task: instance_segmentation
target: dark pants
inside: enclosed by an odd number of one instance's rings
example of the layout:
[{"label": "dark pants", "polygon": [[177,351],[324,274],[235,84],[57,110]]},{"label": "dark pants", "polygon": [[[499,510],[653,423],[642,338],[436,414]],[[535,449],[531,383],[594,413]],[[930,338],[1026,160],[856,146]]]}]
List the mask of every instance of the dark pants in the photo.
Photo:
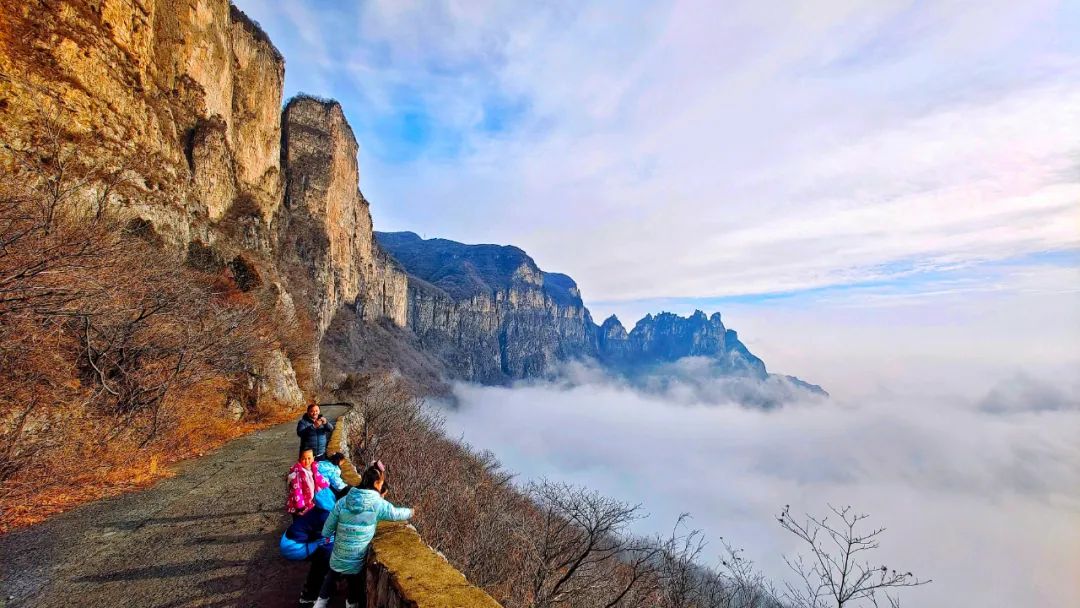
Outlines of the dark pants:
[{"label": "dark pants", "polygon": [[317,598],[327,574],[329,570],[329,564],[330,552],[324,549],[319,549],[313,553],[309,559],[311,565],[303,588],[301,594],[301,599],[307,601],[313,601]]},{"label": "dark pants", "polygon": [[348,602],[356,604],[362,607],[366,605],[366,587],[364,573],[363,569],[357,574],[344,574],[336,571],[331,568],[327,573],[323,582],[321,590],[319,594],[319,599],[328,599],[332,597],[335,590],[338,579],[344,578],[347,585],[347,590],[346,597]]}]

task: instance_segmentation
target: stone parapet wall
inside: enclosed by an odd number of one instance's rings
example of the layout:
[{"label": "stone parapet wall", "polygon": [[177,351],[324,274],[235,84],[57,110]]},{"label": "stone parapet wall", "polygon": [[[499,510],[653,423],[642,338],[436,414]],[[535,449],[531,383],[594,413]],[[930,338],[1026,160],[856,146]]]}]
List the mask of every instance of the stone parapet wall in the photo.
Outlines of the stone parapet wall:
[{"label": "stone parapet wall", "polygon": [[[381,522],[370,548],[366,568],[366,583],[368,590],[367,608],[501,608],[499,604],[484,591],[473,585],[440,554],[424,543],[415,528],[408,524],[396,522]],[[352,453],[348,444],[348,426],[363,424],[363,418],[358,410],[354,409],[339,417],[328,445],[328,453],[341,451],[348,458],[342,465],[342,478],[351,485],[359,484],[359,475],[350,458]]]},{"label": "stone parapet wall", "polygon": [[465,576],[454,568],[438,553],[426,545],[413,526],[396,522],[381,522],[370,549],[366,570],[366,582],[368,589],[368,608],[500,608],[499,604],[484,591],[469,583]]}]

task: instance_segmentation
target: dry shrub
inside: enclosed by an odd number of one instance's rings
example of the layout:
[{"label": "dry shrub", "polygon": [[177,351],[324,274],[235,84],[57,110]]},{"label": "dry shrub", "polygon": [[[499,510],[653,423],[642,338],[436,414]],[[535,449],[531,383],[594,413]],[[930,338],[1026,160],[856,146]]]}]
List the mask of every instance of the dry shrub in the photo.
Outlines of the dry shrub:
[{"label": "dry shrub", "polygon": [[[252,428],[261,421],[234,422],[225,417],[227,396],[252,390],[252,366],[282,346],[276,328],[290,325],[275,318],[274,299],[262,290],[252,290],[250,276],[240,285],[235,271],[210,274],[185,266],[176,252],[160,247],[146,221],[124,223],[112,213],[120,199],[140,196],[126,162],[107,168],[87,163],[98,155],[86,152],[91,143],[72,138],[49,122],[28,149],[9,151],[0,169],[0,530],[34,521],[53,511],[160,477],[163,464],[213,447]],[[48,466],[48,475],[40,474],[39,466]]]}]

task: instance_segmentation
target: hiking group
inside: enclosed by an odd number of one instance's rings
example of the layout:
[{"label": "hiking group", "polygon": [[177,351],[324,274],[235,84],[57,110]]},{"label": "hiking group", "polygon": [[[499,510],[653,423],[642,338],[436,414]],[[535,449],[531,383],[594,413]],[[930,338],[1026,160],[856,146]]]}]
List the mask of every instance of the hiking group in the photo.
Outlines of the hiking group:
[{"label": "hiking group", "polygon": [[312,403],[296,426],[301,443],[297,461],[288,472],[286,508],[294,519],[281,538],[279,546],[282,555],[289,560],[310,562],[310,568],[298,602],[301,607],[326,608],[341,579],[347,585],[346,608],[366,607],[366,586],[363,573],[367,550],[375,534],[377,521],[398,521],[410,519],[413,509],[396,507],[384,498],[388,490],[386,466],[379,460],[364,468],[358,487],[351,487],[342,479],[340,466],[346,457],[340,453],[326,454],[327,446],[335,425],[321,415],[319,405]]}]

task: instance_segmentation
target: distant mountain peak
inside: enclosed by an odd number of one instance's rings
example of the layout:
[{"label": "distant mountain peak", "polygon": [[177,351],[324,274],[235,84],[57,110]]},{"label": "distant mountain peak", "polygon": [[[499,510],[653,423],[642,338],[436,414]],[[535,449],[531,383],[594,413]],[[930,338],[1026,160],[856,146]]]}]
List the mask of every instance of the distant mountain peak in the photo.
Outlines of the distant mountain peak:
[{"label": "distant mountain peak", "polygon": [[[741,378],[747,382],[780,382],[779,377],[769,374],[764,363],[739,340],[737,333],[724,327],[719,311],[709,314],[699,309],[685,317],[669,311],[645,314],[628,332],[616,315],[611,315],[597,327],[582,301],[577,283],[566,274],[542,271],[531,257],[517,247],[494,245],[469,245],[443,239],[423,239],[411,232],[375,233],[379,245],[402,264],[410,277],[409,324],[424,346],[443,355],[447,368],[466,380],[493,383],[554,374],[563,360],[594,359],[613,372],[624,374],[653,373],[688,357],[708,361],[708,374]],[[797,391],[814,385],[790,381]]]}]

